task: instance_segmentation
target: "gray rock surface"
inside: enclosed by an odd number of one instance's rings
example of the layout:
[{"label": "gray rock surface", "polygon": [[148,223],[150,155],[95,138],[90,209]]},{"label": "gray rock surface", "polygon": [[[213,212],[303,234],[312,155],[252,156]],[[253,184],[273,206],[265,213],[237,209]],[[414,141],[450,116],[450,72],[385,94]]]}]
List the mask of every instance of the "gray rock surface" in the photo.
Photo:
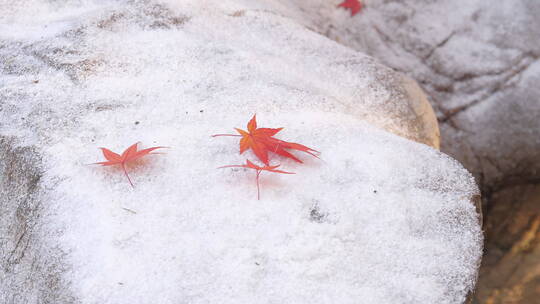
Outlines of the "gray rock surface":
[{"label": "gray rock surface", "polygon": [[63,251],[54,244],[43,240],[53,240],[57,232],[50,229],[46,224],[47,211],[46,204],[45,190],[40,188],[40,180],[42,176],[41,160],[38,152],[30,147],[17,147],[14,143],[16,139],[3,137],[0,140],[0,270],[0,302],[12,304],[27,303],[76,303],[62,275],[66,268]]}]

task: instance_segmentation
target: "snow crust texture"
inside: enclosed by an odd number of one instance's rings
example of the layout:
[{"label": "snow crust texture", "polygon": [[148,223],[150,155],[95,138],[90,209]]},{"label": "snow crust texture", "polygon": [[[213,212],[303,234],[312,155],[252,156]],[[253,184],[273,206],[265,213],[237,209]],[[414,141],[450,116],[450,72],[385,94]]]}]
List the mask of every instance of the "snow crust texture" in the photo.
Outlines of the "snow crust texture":
[{"label": "snow crust texture", "polygon": [[[362,303],[462,303],[474,286],[483,241],[473,201],[478,193],[473,177],[454,160],[432,148],[405,138],[437,146],[436,127],[420,114],[430,109],[410,106],[413,98],[426,98],[410,81],[367,56],[340,45],[309,29],[296,19],[297,9],[276,1],[223,1],[62,1],[36,1],[0,2],[0,56],[1,215],[0,226],[2,267],[0,271],[0,302],[5,303]],[[238,138],[210,138],[211,134],[233,132],[233,127],[243,127],[255,112],[261,127],[285,127],[278,138],[304,144],[322,152],[320,160],[302,154],[303,165],[274,157],[271,162],[296,175],[261,173],[261,201],[256,200],[255,172],[241,169],[215,169],[224,165],[244,163],[245,157],[255,160],[252,154],[238,155]],[[132,189],[120,170],[86,165],[102,159],[97,147],[107,147],[118,153],[138,140],[144,147],[158,145],[171,147],[163,154],[153,155],[128,168],[135,185]]]}]

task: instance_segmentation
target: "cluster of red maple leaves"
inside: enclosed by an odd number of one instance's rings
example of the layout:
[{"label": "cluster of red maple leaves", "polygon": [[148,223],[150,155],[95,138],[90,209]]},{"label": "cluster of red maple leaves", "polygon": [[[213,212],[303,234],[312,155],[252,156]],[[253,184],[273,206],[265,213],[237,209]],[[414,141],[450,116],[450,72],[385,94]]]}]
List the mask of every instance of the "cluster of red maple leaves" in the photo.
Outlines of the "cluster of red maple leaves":
[{"label": "cluster of red maple leaves", "polygon": [[230,165],[219,168],[238,167],[248,168],[256,170],[257,196],[260,200],[259,174],[263,171],[286,174],[295,174],[277,169],[280,165],[271,166],[269,160],[269,152],[291,159],[297,162],[301,163],[303,162],[287,150],[296,150],[304,152],[316,157],[318,152],[306,146],[296,143],[287,142],[273,137],[284,128],[257,128],[256,115],[254,115],[247,125],[247,131],[235,128],[239,135],[231,134],[219,134],[213,135],[213,137],[222,136],[237,136],[241,137],[240,144],[240,155],[250,148],[254,154],[264,165],[259,166],[246,159],[246,164],[240,165]]},{"label": "cluster of red maple leaves", "polygon": [[[281,165],[270,165],[269,152],[301,163],[303,162],[287,150],[296,150],[304,152],[316,157],[319,152],[301,144],[284,141],[273,137],[284,128],[258,128],[255,114],[247,125],[247,132],[241,129],[235,128],[239,135],[235,134],[216,134],[211,137],[228,136],[241,137],[240,142],[240,155],[250,149],[263,165],[259,166],[246,158],[246,164],[238,165],[229,165],[218,168],[228,168],[235,167],[246,168],[256,170],[257,198],[260,199],[259,175],[263,171],[286,174],[294,174],[294,173],[276,169]],[[113,152],[105,148],[100,148],[106,161],[95,163],[104,166],[120,165],[130,184],[133,188],[133,184],[126,170],[126,164],[149,154],[158,149],[167,148],[162,146],[138,150],[136,143],[125,150],[121,155]]]},{"label": "cluster of red maple leaves", "polygon": [[[246,164],[224,166],[219,168],[241,167],[256,170],[257,194],[258,199],[260,198],[259,181],[259,175],[263,171],[286,174],[294,174],[294,173],[276,169],[281,165],[270,165],[269,158],[269,152],[287,158],[289,158],[297,162],[302,163],[303,162],[287,150],[296,150],[304,152],[316,157],[318,152],[310,148],[300,144],[283,141],[274,137],[282,128],[258,128],[255,114],[247,125],[247,131],[236,128],[239,135],[231,134],[221,134],[213,135],[213,137],[222,136],[230,136],[241,137],[240,142],[240,154],[242,154],[250,148],[254,154],[264,165],[260,166],[246,159]],[[126,170],[126,164],[152,153],[155,149],[167,148],[161,146],[138,150],[137,143],[127,148],[121,155],[113,152],[105,148],[100,148],[106,160],[107,161],[95,163],[106,166],[120,165],[130,184],[133,188],[133,184]],[[362,3],[358,0],[345,0],[337,6],[350,10],[352,17],[362,10]]]}]

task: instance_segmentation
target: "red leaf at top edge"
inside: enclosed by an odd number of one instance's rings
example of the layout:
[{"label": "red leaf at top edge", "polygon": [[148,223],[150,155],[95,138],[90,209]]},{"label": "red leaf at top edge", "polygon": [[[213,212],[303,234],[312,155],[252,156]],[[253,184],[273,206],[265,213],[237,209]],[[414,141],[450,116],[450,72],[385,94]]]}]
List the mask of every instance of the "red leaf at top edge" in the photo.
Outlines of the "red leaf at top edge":
[{"label": "red leaf at top edge", "polygon": [[342,7],[351,11],[351,16],[353,16],[360,12],[362,8],[362,5],[360,1],[358,0],[344,0],[340,5],[339,3],[338,7]]}]

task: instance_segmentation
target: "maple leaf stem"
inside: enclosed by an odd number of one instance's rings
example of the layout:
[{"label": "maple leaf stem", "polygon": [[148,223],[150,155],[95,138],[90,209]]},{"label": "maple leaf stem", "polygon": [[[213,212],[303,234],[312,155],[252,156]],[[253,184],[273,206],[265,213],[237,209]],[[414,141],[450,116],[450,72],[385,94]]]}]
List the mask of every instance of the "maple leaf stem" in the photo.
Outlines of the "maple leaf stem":
[{"label": "maple leaf stem", "polygon": [[237,137],[241,137],[243,135],[228,134],[217,134],[210,136],[212,137],[227,136]]},{"label": "maple leaf stem", "polygon": [[261,171],[262,170],[257,170],[256,180],[257,188],[257,199],[260,200],[260,191],[259,182],[259,178]]},{"label": "maple leaf stem", "polygon": [[131,186],[134,188],[134,186],[128,174],[124,163],[121,164],[121,165],[126,176]]}]

